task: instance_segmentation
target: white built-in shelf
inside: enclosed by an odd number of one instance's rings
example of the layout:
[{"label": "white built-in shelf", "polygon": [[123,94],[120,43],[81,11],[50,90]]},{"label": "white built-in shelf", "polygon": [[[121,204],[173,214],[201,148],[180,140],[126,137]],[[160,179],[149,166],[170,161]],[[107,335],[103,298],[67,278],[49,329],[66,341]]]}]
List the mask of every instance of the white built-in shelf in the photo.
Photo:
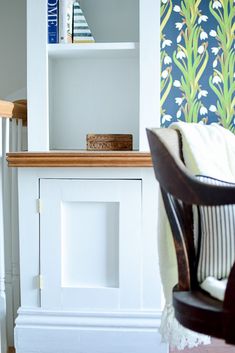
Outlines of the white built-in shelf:
[{"label": "white built-in shelf", "polygon": [[118,43],[97,43],[75,44],[48,44],[48,52],[49,58],[71,59],[75,58],[92,57],[112,57],[116,58],[123,57],[130,57],[138,55],[139,44],[134,42],[122,42]]}]

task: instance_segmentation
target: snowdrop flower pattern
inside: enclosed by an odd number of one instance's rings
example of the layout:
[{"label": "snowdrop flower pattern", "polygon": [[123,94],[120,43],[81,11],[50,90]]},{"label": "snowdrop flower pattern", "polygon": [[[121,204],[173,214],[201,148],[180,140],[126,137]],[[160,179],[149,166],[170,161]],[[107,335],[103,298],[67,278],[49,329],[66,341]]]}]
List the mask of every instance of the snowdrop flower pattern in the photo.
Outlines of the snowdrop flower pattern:
[{"label": "snowdrop flower pattern", "polygon": [[234,28],[235,8],[235,0],[161,0],[161,9],[164,5],[165,10],[161,12],[161,22],[164,27],[161,44],[162,52],[167,52],[162,56],[161,83],[161,106],[162,126],[168,126],[171,122],[179,120],[190,122],[200,122],[207,123],[216,122],[229,129],[235,133],[234,117],[235,113],[235,76],[234,72],[235,62]]},{"label": "snowdrop flower pattern", "polygon": [[168,114],[167,114],[163,116],[162,121],[163,125],[165,122],[170,122],[172,120],[172,116]]},{"label": "snowdrop flower pattern", "polygon": [[172,119],[171,115],[166,113],[166,110],[164,106],[166,100],[171,90],[173,82],[171,71],[172,71],[172,59],[168,52],[168,48],[170,48],[172,44],[172,40],[169,39],[164,32],[164,29],[169,19],[172,12],[173,5],[172,4],[172,0],[161,0],[161,6],[160,10],[161,18],[160,32],[161,38],[161,48],[162,48],[160,57],[161,71],[160,91],[161,95],[160,100],[160,114],[161,124],[169,123]]},{"label": "snowdrop flower pattern", "polygon": [[178,110],[176,115],[178,120],[179,119],[180,119],[182,113],[181,110],[182,109]]},{"label": "snowdrop flower pattern", "polygon": [[164,64],[167,65],[172,63],[172,60],[170,56],[166,55],[164,58]]},{"label": "snowdrop flower pattern", "polygon": [[181,10],[180,6],[176,5],[175,5],[173,10],[176,12],[181,12]]},{"label": "snowdrop flower pattern", "polygon": [[182,59],[187,57],[186,56],[184,52],[185,51],[179,50],[176,55],[177,60],[178,59]]},{"label": "snowdrop flower pattern", "polygon": [[212,47],[212,52],[216,57],[213,63],[213,74],[210,76],[209,81],[210,86],[217,98],[216,106],[212,104],[209,109],[217,118],[218,123],[235,133],[235,127],[233,122],[235,111],[235,86],[234,73],[235,61],[234,38],[234,28],[235,8],[234,1],[230,0],[210,0],[210,12],[217,22],[216,26],[217,30],[216,32],[213,28],[210,32],[210,36],[216,39],[216,47]]},{"label": "snowdrop flower pattern", "polygon": [[165,48],[167,46],[171,46],[172,42],[171,40],[167,39],[165,39],[162,44],[162,48]]},{"label": "snowdrop flower pattern", "polygon": [[163,71],[161,76],[162,76],[163,79],[166,79],[167,78],[169,73],[167,69]]},{"label": "snowdrop flower pattern", "polygon": [[[201,89],[200,80],[205,70],[208,60],[208,34],[206,30],[204,30],[200,24],[203,22],[207,23],[208,16],[202,13],[200,6],[202,0],[192,1],[182,0],[179,15],[181,20],[176,22],[176,28],[180,29],[179,22],[184,24],[180,30],[180,34],[177,36],[176,41],[177,48],[173,54],[173,60],[181,76],[179,80],[174,81],[173,86],[180,91],[183,98],[175,97],[175,103],[182,108],[177,110],[176,117],[187,122],[198,122],[200,112],[200,108],[202,104],[201,99],[206,96],[202,94],[207,91]],[[179,5],[174,5],[175,12],[179,12],[177,6]],[[175,4],[179,2],[175,0]]]},{"label": "snowdrop flower pattern", "polygon": [[209,33],[210,36],[212,37],[216,37],[217,36],[217,32],[215,30],[211,30]]},{"label": "snowdrop flower pattern", "polygon": [[221,78],[217,75],[215,75],[212,80],[213,85],[214,84],[218,84],[217,85],[222,82]]},{"label": "snowdrop flower pattern", "polygon": [[205,90],[201,90],[198,95],[198,99],[200,99],[202,97],[207,97],[208,93],[209,92]]},{"label": "snowdrop flower pattern", "polygon": [[218,9],[222,7],[222,5],[220,1],[214,1],[212,6],[214,10],[215,9]]},{"label": "snowdrop flower pattern", "polygon": [[199,46],[198,51],[199,54],[203,54],[203,53],[205,49],[204,45],[200,45],[202,46]]},{"label": "snowdrop flower pattern", "polygon": [[213,54],[216,55],[219,53],[220,48],[218,47],[212,47],[211,49]]},{"label": "snowdrop flower pattern", "polygon": [[215,105],[211,105],[209,108],[210,111],[212,112],[216,112],[217,110],[216,106]]},{"label": "snowdrop flower pattern", "polygon": [[198,24],[200,24],[202,22],[207,22],[208,18],[207,16],[203,15],[201,15],[198,20]]},{"label": "snowdrop flower pattern", "polygon": [[218,60],[216,58],[213,62],[213,68],[216,68],[218,64]]},{"label": "snowdrop flower pattern", "polygon": [[181,34],[179,34],[177,38],[177,43],[180,43],[182,38]]},{"label": "snowdrop flower pattern", "polygon": [[181,84],[179,80],[175,80],[173,83],[173,86],[178,88],[181,87]]},{"label": "snowdrop flower pattern", "polygon": [[176,24],[175,22],[175,27],[179,30],[181,30],[184,24],[185,23],[178,22]]},{"label": "snowdrop flower pattern", "polygon": [[200,39],[203,40],[207,39],[208,38],[208,34],[204,31],[203,30],[200,34]]},{"label": "snowdrop flower pattern", "polygon": [[182,104],[183,100],[184,99],[180,97],[176,97],[178,98],[175,98],[176,103],[180,106]]},{"label": "snowdrop flower pattern", "polygon": [[201,106],[200,111],[200,115],[206,115],[208,112],[207,108],[203,106]]}]

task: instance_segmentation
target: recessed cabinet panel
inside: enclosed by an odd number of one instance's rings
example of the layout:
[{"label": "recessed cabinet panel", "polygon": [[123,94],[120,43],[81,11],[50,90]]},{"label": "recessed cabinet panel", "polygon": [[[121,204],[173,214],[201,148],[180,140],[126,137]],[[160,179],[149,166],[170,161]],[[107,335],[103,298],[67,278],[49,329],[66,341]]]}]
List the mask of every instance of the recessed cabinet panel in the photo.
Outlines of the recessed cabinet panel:
[{"label": "recessed cabinet panel", "polygon": [[62,231],[61,236],[62,240],[61,249],[61,261],[62,287],[119,287],[119,203],[111,202],[61,202],[61,227]]},{"label": "recessed cabinet panel", "polygon": [[41,252],[40,256],[41,272],[43,279],[43,288],[41,292],[41,304],[43,308],[72,310],[88,308],[136,309],[140,307],[141,299],[141,248],[140,244],[141,224],[141,180],[94,180],[40,179],[40,196],[43,207],[40,216],[40,245]]}]

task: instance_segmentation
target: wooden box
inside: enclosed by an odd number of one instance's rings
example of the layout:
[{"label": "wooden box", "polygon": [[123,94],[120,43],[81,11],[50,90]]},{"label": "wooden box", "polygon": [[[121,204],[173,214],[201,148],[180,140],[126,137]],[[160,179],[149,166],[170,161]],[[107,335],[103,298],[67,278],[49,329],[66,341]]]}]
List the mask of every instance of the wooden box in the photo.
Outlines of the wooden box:
[{"label": "wooden box", "polygon": [[133,149],[133,143],[132,141],[133,139],[131,134],[87,134],[87,150],[96,151],[129,151]]}]

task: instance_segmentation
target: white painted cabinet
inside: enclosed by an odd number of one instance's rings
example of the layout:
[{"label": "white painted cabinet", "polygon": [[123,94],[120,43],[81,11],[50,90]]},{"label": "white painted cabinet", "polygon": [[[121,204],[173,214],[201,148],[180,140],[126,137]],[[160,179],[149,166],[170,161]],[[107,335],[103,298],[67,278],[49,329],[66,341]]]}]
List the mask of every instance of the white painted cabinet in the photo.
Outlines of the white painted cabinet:
[{"label": "white painted cabinet", "polygon": [[40,215],[40,263],[42,280],[41,305],[43,309],[75,310],[80,309],[114,309],[127,310],[140,308],[141,298],[141,255],[141,180],[98,180],[40,179],[40,196],[42,207]]},{"label": "white painted cabinet", "polygon": [[[21,272],[21,306],[18,311],[15,330],[16,353],[167,353],[167,346],[161,343],[161,338],[158,332],[160,321],[162,300],[157,255],[157,190],[152,168],[110,167],[39,168],[35,158],[34,167],[18,168],[19,188],[20,266]],[[22,154],[22,161],[28,159],[30,163],[33,154]],[[58,155],[55,162],[60,164]]]},{"label": "white painted cabinet", "polygon": [[[157,255],[157,189],[149,154],[142,151],[149,151],[145,128],[159,125],[160,109],[159,77],[160,73],[160,3],[156,0],[79,0],[96,42],[83,45],[61,44],[47,45],[47,0],[27,0],[27,43],[28,153],[12,156],[12,166],[18,167],[21,301],[15,328],[15,353],[166,353],[167,349],[158,332],[162,305],[161,289]],[[85,142],[87,133],[133,133],[134,151],[125,153],[87,153]],[[76,151],[64,152],[72,149]]]}]

